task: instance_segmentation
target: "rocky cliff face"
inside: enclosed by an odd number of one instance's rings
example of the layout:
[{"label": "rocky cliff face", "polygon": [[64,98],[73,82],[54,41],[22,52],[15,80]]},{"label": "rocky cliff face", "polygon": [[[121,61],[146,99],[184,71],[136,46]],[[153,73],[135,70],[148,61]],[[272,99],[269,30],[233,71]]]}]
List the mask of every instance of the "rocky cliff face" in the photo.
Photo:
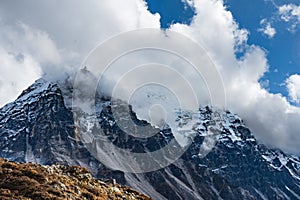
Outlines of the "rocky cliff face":
[{"label": "rocky cliff face", "polygon": [[74,125],[72,112],[65,105],[61,91],[57,85],[43,80],[39,80],[22,93],[15,102],[9,104],[2,108],[0,112],[0,145],[1,149],[0,156],[20,162],[35,162],[47,165],[49,164],[58,163],[72,165],[80,165],[84,167],[95,167],[96,170],[99,166],[98,160],[93,159],[84,147],[74,132]]},{"label": "rocky cliff face", "polygon": [[90,172],[84,168],[76,166],[67,167],[62,165],[42,166],[38,164],[28,163],[22,164],[8,161],[4,159],[0,159],[0,195],[2,200],[17,199],[21,200],[38,199],[67,199],[72,200],[93,199],[97,200],[116,199],[141,200],[150,200],[151,198],[136,191],[128,187],[119,185],[115,183],[106,183],[96,179],[92,178]]},{"label": "rocky cliff face", "polygon": [[[176,162],[165,168],[154,172],[146,173],[141,175],[124,174],[124,183],[130,183],[137,176],[136,180],[143,179],[150,183],[153,191],[152,195],[157,192],[168,199],[216,199],[220,198],[225,199],[299,199],[300,163],[299,157],[286,154],[279,150],[270,149],[263,145],[258,143],[252,133],[243,123],[242,119],[228,111],[213,110],[209,107],[203,107],[197,112],[180,112],[178,115],[178,125],[183,133],[192,131],[194,135],[192,143],[185,153]],[[125,137],[125,133],[116,124],[112,115],[109,104],[99,117],[102,128],[110,131],[111,138],[111,142],[123,148],[133,152],[136,151],[134,145],[139,144],[141,151],[152,151],[163,146],[173,139],[173,136],[170,129],[161,130],[154,138],[149,138],[143,141],[130,137]],[[157,199],[162,198],[156,195]]]},{"label": "rocky cliff face", "polygon": [[[300,199],[300,159],[296,156],[288,155],[278,150],[272,150],[258,143],[252,134],[239,117],[227,111],[216,110],[209,107],[200,108],[197,112],[179,111],[177,122],[182,134],[193,135],[190,146],[179,159],[167,167],[151,172],[134,174],[110,169],[105,166],[95,158],[95,152],[90,152],[91,147],[99,145],[96,140],[85,142],[81,141],[80,135],[87,133],[92,129],[93,119],[86,113],[80,113],[80,128],[73,117],[71,110],[65,106],[64,98],[58,85],[43,80],[39,80],[21,94],[17,100],[0,109],[0,156],[13,160],[25,162],[32,161],[45,164],[61,163],[71,165],[79,165],[87,168],[92,171],[95,176],[102,178],[114,178],[119,182],[130,186],[149,195],[154,199]],[[110,98],[100,98],[97,107],[97,125],[102,131],[101,137],[116,146],[129,152],[153,152],[169,144],[175,138],[171,130],[167,125],[160,129],[153,128],[156,134],[147,138],[139,138],[127,134],[125,128],[120,128],[116,122],[116,117],[126,118],[122,110],[130,109],[130,118],[139,126],[150,125],[145,121],[139,120],[128,104],[121,101],[113,105]],[[122,165],[122,159],[116,159],[107,148],[105,155],[113,160],[116,166]],[[112,114],[112,106],[120,107],[117,117]],[[176,150],[178,143],[173,145]]]}]

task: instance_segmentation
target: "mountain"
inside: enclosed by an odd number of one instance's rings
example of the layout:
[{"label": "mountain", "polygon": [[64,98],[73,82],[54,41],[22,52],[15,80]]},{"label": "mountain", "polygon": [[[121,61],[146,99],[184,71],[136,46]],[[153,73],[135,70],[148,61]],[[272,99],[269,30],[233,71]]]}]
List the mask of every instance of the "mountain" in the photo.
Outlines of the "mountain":
[{"label": "mountain", "polygon": [[[271,149],[257,142],[254,136],[238,116],[228,111],[220,110],[207,106],[199,108],[196,112],[178,110],[178,117],[176,121],[181,134],[187,135],[191,143],[179,159],[164,168],[142,173],[133,173],[116,170],[106,166],[101,161],[104,157],[117,168],[124,165],[124,158],[112,153],[112,149],[104,148],[100,153],[97,148],[109,143],[128,152],[135,153],[150,153],[169,145],[174,139],[174,135],[167,124],[159,129],[151,126],[148,122],[138,119],[131,106],[120,100],[96,96],[96,117],[79,110],[74,117],[69,101],[72,88],[69,84],[58,85],[41,79],[37,81],[20,95],[16,100],[0,109],[0,157],[20,162],[35,162],[46,165],[58,163],[69,165],[79,165],[91,170],[94,176],[104,179],[116,179],[118,183],[125,184],[149,195],[154,199],[271,199],[300,199],[300,161],[299,157],[287,154],[277,149]],[[126,133],[132,131],[130,127],[120,127],[117,121],[123,118],[125,125],[131,120],[140,127],[149,126],[156,134],[150,137],[140,138]],[[94,127],[102,130],[100,137],[107,143],[101,143],[97,140],[89,138],[89,134]],[[140,163],[140,167],[151,164],[148,159]],[[172,151],[181,147],[176,141],[172,146]],[[164,160],[168,159],[168,155],[163,154]],[[114,108],[118,110],[117,115],[113,112]],[[100,159],[96,155],[101,155]]]},{"label": "mountain", "polygon": [[44,80],[39,80],[32,85],[19,96],[15,102],[8,104],[1,109],[0,114],[0,132],[1,136],[0,143],[1,151],[0,156],[12,160],[20,162],[35,162],[47,165],[57,163],[72,165],[79,165],[85,167],[93,168],[97,169],[100,164],[97,160],[92,157],[77,137],[74,131],[74,127],[73,116],[71,110],[65,106],[63,97],[60,89],[57,84],[50,83]]},{"label": "mountain", "polygon": [[84,168],[76,166],[67,167],[62,165],[42,166],[38,164],[28,163],[22,164],[8,161],[4,159],[0,159],[0,195],[2,200],[17,199],[21,200],[36,199],[70,199],[74,200],[91,199],[100,200],[113,199],[146,200],[151,200],[151,198],[136,191],[126,186],[121,186],[115,183],[106,183],[93,178],[88,170]]}]

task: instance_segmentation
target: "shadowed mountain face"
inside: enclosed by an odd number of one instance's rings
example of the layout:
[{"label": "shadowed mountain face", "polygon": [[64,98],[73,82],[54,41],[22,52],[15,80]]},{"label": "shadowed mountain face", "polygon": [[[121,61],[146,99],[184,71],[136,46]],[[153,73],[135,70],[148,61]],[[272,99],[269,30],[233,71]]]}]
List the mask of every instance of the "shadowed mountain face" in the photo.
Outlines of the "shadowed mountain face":
[{"label": "shadowed mountain face", "polygon": [[[182,156],[176,161],[167,167],[151,172],[134,174],[111,170],[95,158],[96,151],[90,153],[87,148],[91,150],[93,146],[98,145],[96,141],[86,142],[81,142],[81,136],[89,132],[92,119],[88,114],[83,112],[77,117],[81,119],[80,128],[74,119],[71,110],[65,106],[64,98],[68,98],[65,85],[61,86],[41,80],[39,80],[20,95],[17,100],[0,109],[0,156],[12,160],[24,162],[36,162],[42,164],[49,164],[58,163],[70,165],[78,165],[88,168],[96,176],[100,178],[114,178],[120,183],[128,185],[149,195],[154,199],[290,199],[300,199],[300,161],[298,157],[286,154],[278,150],[273,150],[258,144],[251,132],[245,126],[240,118],[228,111],[215,110],[209,107],[200,108],[197,112],[190,112],[184,111],[178,112],[178,126],[182,130],[193,133],[192,143]],[[161,129],[152,129],[158,133],[148,138],[139,138],[126,134],[127,130],[119,127],[112,112],[112,105],[120,108],[117,117],[124,117],[122,110],[130,109],[130,117],[137,125],[142,126],[148,125],[147,121],[139,121],[130,106],[120,100],[113,104],[110,98],[99,98],[99,104],[97,104],[97,125],[102,131],[102,137],[114,145],[129,152],[144,153],[155,151],[169,144],[174,137],[167,125]],[[123,164],[121,159],[116,159],[108,151],[106,156],[111,158],[116,166]],[[64,88],[63,96],[60,88]]]},{"label": "shadowed mountain face", "polygon": [[21,162],[35,162],[48,165],[49,164],[58,163],[72,165],[80,165],[84,167],[95,167],[96,170],[100,165],[98,161],[92,157],[79,140],[74,131],[74,125],[72,112],[65,106],[61,91],[57,85],[41,80],[39,80],[22,93],[15,102],[9,104],[2,108],[0,112],[0,135],[1,133],[0,144],[1,150],[0,157],[4,157],[13,160]]}]

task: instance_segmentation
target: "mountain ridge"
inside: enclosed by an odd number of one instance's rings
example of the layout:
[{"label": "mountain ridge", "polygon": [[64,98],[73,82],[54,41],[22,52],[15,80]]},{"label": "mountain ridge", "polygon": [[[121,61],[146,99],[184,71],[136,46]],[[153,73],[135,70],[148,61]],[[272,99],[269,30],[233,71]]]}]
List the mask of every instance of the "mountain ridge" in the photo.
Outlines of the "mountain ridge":
[{"label": "mountain ridge", "polygon": [[[16,101],[9,104],[0,109],[0,140],[1,156],[12,160],[24,162],[33,161],[43,164],[49,164],[60,163],[70,165],[79,165],[90,169],[95,176],[103,178],[114,178],[122,184],[126,184],[149,195],[155,199],[241,199],[266,199],[270,198],[277,199],[299,199],[300,193],[300,157],[288,155],[279,150],[272,150],[263,145],[258,143],[251,132],[239,117],[227,111],[214,110],[210,107],[202,107],[196,112],[181,111],[178,115],[178,126],[182,133],[193,134],[192,142],[188,149],[177,161],[162,169],[142,174],[136,174],[113,170],[106,167],[89,152],[86,145],[80,141],[72,111],[66,107],[60,86],[43,80],[39,80],[20,95]],[[168,144],[174,137],[171,131],[167,126],[162,130],[157,130],[157,134],[152,137],[143,140],[129,136],[117,125],[111,110],[111,98],[103,98],[101,102],[101,108],[98,113],[99,127],[106,132],[104,136],[113,144],[131,152],[151,152]],[[147,123],[137,119],[130,106],[123,102],[117,105],[128,107],[133,116],[133,120],[137,123]],[[87,131],[87,126],[83,125],[79,131]]]}]

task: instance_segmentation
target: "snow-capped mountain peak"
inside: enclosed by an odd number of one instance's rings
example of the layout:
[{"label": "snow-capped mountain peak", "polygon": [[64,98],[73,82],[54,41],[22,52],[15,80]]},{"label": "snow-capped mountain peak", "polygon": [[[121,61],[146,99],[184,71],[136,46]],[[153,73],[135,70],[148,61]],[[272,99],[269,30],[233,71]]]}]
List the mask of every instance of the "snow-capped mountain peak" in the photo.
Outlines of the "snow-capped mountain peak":
[{"label": "snow-capped mountain peak", "polygon": [[[132,153],[148,153],[157,151],[170,143],[175,138],[167,123],[159,129],[154,128],[157,133],[147,138],[134,137],[126,132],[130,127],[125,130],[119,127],[115,117],[131,120],[138,126],[145,126],[150,124],[146,121],[140,120],[129,105],[122,101],[112,104],[112,99],[105,97],[97,107],[96,118],[88,118],[89,114],[82,113],[81,117],[84,123],[79,127],[70,108],[65,107],[64,94],[58,85],[41,79],[37,81],[20,95],[17,100],[0,109],[0,156],[6,158],[17,161],[32,161],[44,164],[50,164],[59,163],[73,165],[80,165],[88,168],[97,176],[101,178],[115,178],[118,182],[126,184],[147,194],[156,199],[299,199],[300,193],[300,159],[296,156],[285,154],[279,150],[275,150],[258,143],[252,133],[238,116],[228,111],[220,110],[210,107],[201,107],[197,112],[178,110],[176,122],[178,132],[191,141],[187,149],[180,158],[164,168],[156,170],[152,172],[135,174],[112,170],[96,159],[90,151],[98,145],[95,140],[91,140],[89,144],[83,144],[80,137],[94,128],[91,124],[96,121],[102,132],[101,138],[119,148]],[[117,116],[113,115],[112,106],[120,106],[128,109],[131,115],[125,115],[120,108]],[[108,152],[104,155],[108,158],[114,157],[113,152]],[[116,165],[122,165],[123,160],[116,160]],[[147,165],[147,159],[139,165]]]}]

